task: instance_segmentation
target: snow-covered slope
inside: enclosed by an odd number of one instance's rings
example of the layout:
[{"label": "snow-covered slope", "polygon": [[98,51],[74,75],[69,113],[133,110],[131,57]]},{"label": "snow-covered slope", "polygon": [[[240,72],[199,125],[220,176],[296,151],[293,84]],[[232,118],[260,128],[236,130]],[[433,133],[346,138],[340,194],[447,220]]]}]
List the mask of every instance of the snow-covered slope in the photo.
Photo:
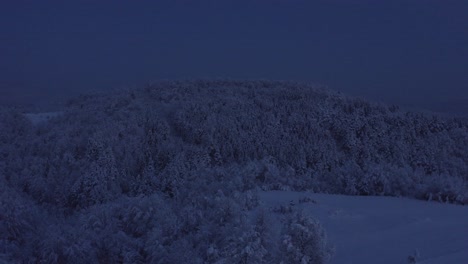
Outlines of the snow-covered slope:
[{"label": "snow-covered slope", "polygon": [[[331,263],[357,263],[361,264],[372,263],[408,263],[408,257],[418,252],[417,263],[434,264],[441,264],[445,263],[458,264],[468,263],[468,207],[455,205],[421,201],[403,198],[314,194],[302,192],[271,191],[260,193],[260,198],[268,208],[273,208],[281,205],[292,206],[293,210],[303,210],[320,221],[326,230],[329,238],[336,247],[336,251]],[[298,202],[305,197],[309,197],[313,201],[305,202]]]},{"label": "snow-covered slope", "polygon": [[48,121],[53,118],[59,116],[63,114],[63,112],[45,112],[41,113],[26,113],[25,116],[34,124],[36,124]]}]

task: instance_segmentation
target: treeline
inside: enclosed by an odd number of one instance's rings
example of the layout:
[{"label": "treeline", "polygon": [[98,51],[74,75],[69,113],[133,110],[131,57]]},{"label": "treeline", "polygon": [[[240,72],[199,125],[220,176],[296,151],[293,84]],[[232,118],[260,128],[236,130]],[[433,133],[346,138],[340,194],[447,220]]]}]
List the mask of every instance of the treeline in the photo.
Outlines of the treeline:
[{"label": "treeline", "polygon": [[250,188],[303,190],[360,195],[379,195],[402,196],[466,203],[468,172],[468,121],[461,119],[401,111],[395,106],[381,105],[347,97],[302,83],[261,81],[193,81],[189,82],[163,82],[138,90],[123,91],[109,95],[89,95],[70,101],[64,114],[47,123],[34,126],[18,113],[2,113],[2,171],[10,186],[20,189],[38,201],[53,204],[67,209],[81,208],[109,198],[93,197],[92,191],[85,191],[87,182],[96,180],[107,187],[108,193],[97,191],[95,195],[114,196],[124,193],[133,196],[143,193],[160,191],[170,196],[177,194],[177,184],[183,184],[194,171],[230,166],[255,167],[255,173],[243,176],[244,180],[251,179]]}]

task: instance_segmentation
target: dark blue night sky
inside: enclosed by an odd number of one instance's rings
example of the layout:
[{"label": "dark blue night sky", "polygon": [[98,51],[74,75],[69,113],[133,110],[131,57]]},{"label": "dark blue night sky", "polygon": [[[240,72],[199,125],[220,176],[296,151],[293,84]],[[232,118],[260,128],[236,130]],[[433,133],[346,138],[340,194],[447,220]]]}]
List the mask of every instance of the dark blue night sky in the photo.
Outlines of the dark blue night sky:
[{"label": "dark blue night sky", "polygon": [[213,78],[303,80],[321,83],[345,93],[389,102],[406,103],[419,103],[468,99],[468,1],[237,1],[3,1],[0,10],[0,101],[27,101],[38,100],[44,102],[90,90],[137,86],[153,80],[166,79]]}]

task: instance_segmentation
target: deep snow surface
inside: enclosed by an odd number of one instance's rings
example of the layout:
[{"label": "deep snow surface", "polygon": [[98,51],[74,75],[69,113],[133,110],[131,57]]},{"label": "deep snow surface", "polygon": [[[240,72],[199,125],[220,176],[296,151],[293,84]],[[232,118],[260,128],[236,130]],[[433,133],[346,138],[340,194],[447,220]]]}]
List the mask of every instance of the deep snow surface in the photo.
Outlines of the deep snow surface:
[{"label": "deep snow surface", "polygon": [[55,117],[59,116],[63,114],[63,112],[45,112],[43,113],[26,113],[25,116],[34,124],[38,124],[44,122],[46,122]]},{"label": "deep snow surface", "polygon": [[[415,200],[403,198],[350,196],[338,195],[315,194],[300,192],[270,191],[260,193],[260,199],[267,207],[273,207],[292,204],[293,210],[303,210],[319,220],[326,230],[329,238],[336,248],[336,252],[331,263],[357,263],[361,264],[372,263],[408,263],[408,255],[414,255],[415,249],[419,254],[417,263],[431,264],[440,263],[461,264],[468,263],[468,207]],[[299,203],[299,198],[309,197],[315,202],[307,202]]]}]

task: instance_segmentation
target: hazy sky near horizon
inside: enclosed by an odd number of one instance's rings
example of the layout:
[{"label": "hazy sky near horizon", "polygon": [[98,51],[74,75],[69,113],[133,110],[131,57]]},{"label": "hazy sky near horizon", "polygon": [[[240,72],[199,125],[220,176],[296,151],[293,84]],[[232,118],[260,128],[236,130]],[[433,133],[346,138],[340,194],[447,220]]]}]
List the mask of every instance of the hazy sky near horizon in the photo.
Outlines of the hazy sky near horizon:
[{"label": "hazy sky near horizon", "polygon": [[468,1],[443,0],[385,1],[375,0],[337,1],[255,0],[169,1],[28,1],[2,1],[0,8],[0,102],[45,102],[91,90],[139,86],[153,80],[164,79],[212,78],[299,80],[317,82],[348,94],[391,102],[412,102],[447,101],[468,97]]}]

